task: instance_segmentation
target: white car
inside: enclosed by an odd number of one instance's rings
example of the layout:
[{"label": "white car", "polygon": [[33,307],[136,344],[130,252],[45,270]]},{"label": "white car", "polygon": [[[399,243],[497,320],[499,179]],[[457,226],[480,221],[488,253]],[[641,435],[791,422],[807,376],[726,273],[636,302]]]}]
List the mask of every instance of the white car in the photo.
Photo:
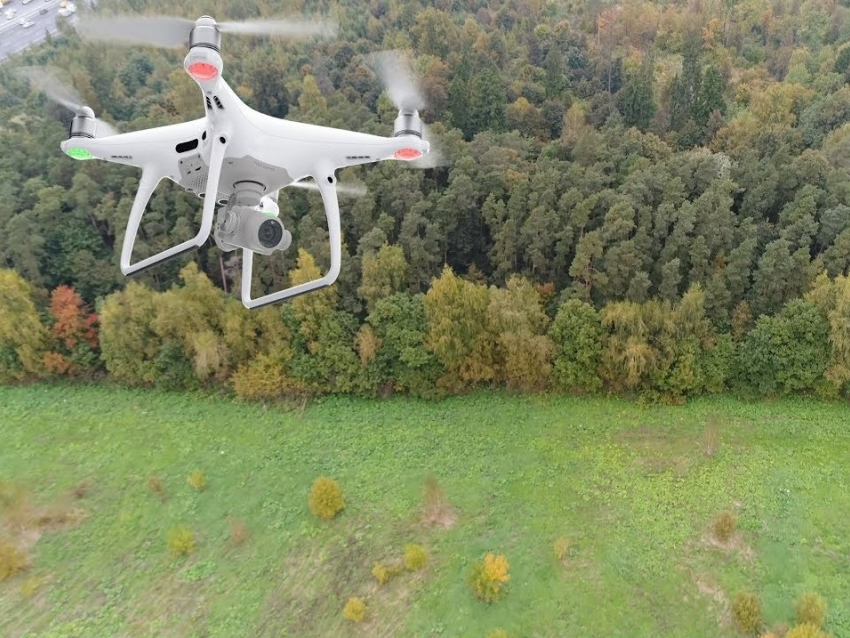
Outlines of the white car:
[{"label": "white car", "polygon": [[28,4],[33,1],[31,0],[22,0],[22,4],[26,5],[27,4]]},{"label": "white car", "polygon": [[7,20],[11,20],[15,18],[16,14],[16,9],[12,8],[13,9],[7,9],[4,14]]},{"label": "white car", "polygon": [[24,28],[29,28],[35,25],[33,21],[26,18],[25,18],[20,21],[20,25]]}]

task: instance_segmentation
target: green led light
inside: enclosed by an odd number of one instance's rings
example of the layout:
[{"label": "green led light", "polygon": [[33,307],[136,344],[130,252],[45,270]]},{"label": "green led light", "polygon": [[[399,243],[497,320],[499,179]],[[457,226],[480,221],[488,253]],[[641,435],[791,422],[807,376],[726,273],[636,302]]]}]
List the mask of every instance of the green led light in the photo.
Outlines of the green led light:
[{"label": "green led light", "polygon": [[93,159],[96,157],[87,150],[82,148],[73,147],[66,150],[66,154],[72,158],[78,160],[86,160]]}]

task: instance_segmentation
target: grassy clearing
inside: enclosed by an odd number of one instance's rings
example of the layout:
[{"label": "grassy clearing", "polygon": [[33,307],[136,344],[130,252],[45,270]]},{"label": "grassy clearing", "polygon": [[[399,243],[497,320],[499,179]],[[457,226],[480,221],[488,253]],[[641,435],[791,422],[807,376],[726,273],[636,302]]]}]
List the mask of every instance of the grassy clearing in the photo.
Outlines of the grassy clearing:
[{"label": "grassy clearing", "polygon": [[[95,636],[227,637],[334,636],[483,636],[500,627],[517,637],[608,636],[733,637],[729,604],[739,589],[760,593],[767,625],[792,624],[796,599],[804,590],[818,592],[829,605],[826,627],[836,638],[850,637],[850,534],[850,411],[847,406],[797,399],[756,405],[726,398],[696,401],[683,407],[642,408],[616,399],[533,399],[486,393],[432,404],[403,399],[380,402],[331,397],[303,410],[265,409],[213,398],[100,388],[38,386],[0,390],[0,481],[22,488],[35,511],[74,512],[62,523],[13,525],[4,510],[0,534],[27,540],[28,570],[0,584],[0,635],[5,638]],[[508,557],[511,578],[506,596],[490,607],[477,600],[466,583],[470,565],[491,551]],[[345,509],[329,523],[312,517],[306,501],[311,485],[320,474],[335,478],[344,490]],[[414,542],[428,549],[428,565],[420,572],[405,572],[380,587],[371,574],[375,562],[398,560]],[[184,559],[168,550],[168,532],[180,526],[194,533],[194,551]],[[724,509],[736,514],[737,529],[725,543],[713,538],[712,523]],[[365,599],[367,619],[358,625],[344,619],[341,611],[352,596]],[[186,476],[203,471],[205,490],[192,489]],[[559,538],[566,554],[559,560],[552,548]]]}]

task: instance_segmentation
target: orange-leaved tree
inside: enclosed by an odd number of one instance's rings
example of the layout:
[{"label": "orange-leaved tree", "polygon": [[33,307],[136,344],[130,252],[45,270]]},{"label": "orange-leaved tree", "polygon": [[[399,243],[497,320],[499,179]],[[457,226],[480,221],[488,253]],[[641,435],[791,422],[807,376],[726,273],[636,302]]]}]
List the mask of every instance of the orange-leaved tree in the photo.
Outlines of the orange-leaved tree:
[{"label": "orange-leaved tree", "polygon": [[72,287],[61,285],[51,293],[49,312],[52,322],[50,350],[44,354],[44,367],[49,372],[62,375],[77,376],[90,372],[98,366],[99,361],[98,316],[92,313],[78,293]]}]

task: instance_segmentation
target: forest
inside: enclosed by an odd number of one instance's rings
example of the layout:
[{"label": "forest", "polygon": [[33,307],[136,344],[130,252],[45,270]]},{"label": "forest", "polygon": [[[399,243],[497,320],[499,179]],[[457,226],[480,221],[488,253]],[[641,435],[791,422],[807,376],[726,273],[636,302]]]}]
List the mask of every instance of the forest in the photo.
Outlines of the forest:
[{"label": "forest", "polygon": [[[118,252],[139,172],[100,162],[72,162],[59,151],[71,117],[28,83],[21,67],[51,66],[79,91],[96,113],[124,132],[202,117],[201,94],[182,68],[183,49],[125,48],[82,41],[72,30],[0,66],[0,266],[0,380],[109,374],[121,383],[175,387],[226,387],[249,399],[339,391],[384,396],[396,390],[429,397],[489,385],[524,391],[630,392],[671,402],[728,389],[764,395],[811,391],[827,397],[849,396],[850,381],[850,7],[830,0],[712,0],[684,2],[461,1],[219,2],[181,2],[180,15],[238,19],[310,14],[338,22],[337,38],[287,41],[232,36],[223,40],[224,77],[248,105],[268,115],[387,135],[397,114],[368,60],[375,50],[399,49],[410,52],[429,106],[422,114],[446,161],[423,171],[391,162],[342,171],[340,181],[366,184],[366,195],[341,201],[344,242],[342,275],[334,288],[276,307],[248,313],[232,295],[240,284],[238,258],[209,246],[128,283],[119,273]],[[281,218],[294,235],[293,248],[255,266],[256,284],[271,290],[312,278],[328,265],[327,231],[319,195],[288,188],[280,195]],[[170,184],[161,184],[143,220],[136,255],[156,253],[193,235],[201,201]],[[100,12],[172,13],[175,3],[162,0],[101,1]]]}]

